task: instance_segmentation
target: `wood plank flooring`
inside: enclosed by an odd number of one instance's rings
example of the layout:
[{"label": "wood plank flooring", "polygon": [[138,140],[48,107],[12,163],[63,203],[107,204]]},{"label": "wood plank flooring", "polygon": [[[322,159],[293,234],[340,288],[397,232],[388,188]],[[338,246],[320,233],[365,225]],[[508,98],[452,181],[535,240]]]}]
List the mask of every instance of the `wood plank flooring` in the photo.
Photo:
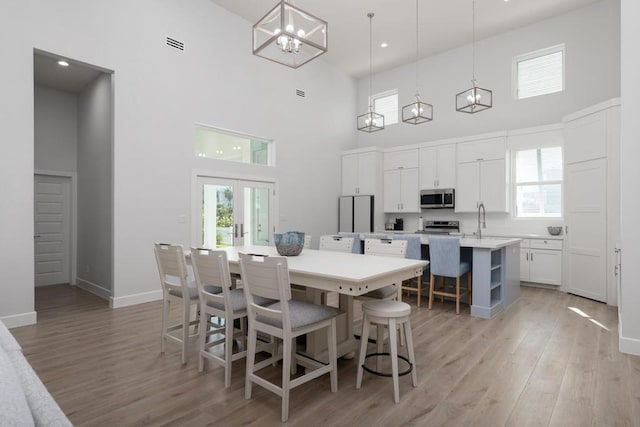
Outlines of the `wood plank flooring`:
[{"label": "wood plank flooring", "polygon": [[[289,425],[312,426],[390,426],[409,425],[432,426],[640,426],[640,357],[618,353],[617,309],[593,301],[547,289],[523,288],[520,300],[491,320],[472,318],[466,313],[456,317],[453,304],[436,302],[432,310],[413,306],[412,319],[419,385],[413,389],[409,375],[400,379],[401,404],[393,404],[391,379],[365,374],[361,390],[355,390],[356,359],[339,361],[339,391],[331,394],[328,375],[293,390],[290,403]],[[161,302],[155,302],[111,310],[105,301],[78,288],[67,286],[36,288],[37,325],[11,329],[29,361],[75,426],[177,425],[182,426],[221,425],[280,425],[280,401],[277,396],[255,385],[252,400],[244,400],[244,360],[234,362],[231,388],[225,389],[223,368],[208,364],[204,373],[199,373],[193,344],[187,366],[180,365],[180,346],[168,342],[166,355],[159,354]]]}]

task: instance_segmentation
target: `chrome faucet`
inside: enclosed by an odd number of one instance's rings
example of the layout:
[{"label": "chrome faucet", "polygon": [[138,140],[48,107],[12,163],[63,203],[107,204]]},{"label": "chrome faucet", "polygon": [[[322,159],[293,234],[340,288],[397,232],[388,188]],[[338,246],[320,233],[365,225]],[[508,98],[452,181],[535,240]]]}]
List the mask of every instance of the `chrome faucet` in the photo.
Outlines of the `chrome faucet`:
[{"label": "chrome faucet", "polygon": [[486,212],[484,204],[481,202],[478,206],[478,220],[477,231],[476,235],[477,239],[481,239],[482,238],[481,227],[481,219],[480,212],[482,209],[482,228],[486,228]]}]

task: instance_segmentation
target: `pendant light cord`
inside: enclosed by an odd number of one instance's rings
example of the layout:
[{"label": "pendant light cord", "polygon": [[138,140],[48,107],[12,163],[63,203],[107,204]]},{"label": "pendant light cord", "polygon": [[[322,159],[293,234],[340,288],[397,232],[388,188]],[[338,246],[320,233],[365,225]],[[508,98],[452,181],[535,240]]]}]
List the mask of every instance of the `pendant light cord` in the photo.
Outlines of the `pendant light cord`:
[{"label": "pendant light cord", "polygon": [[416,66],[416,97],[420,96],[419,95],[419,59],[418,61],[419,53],[419,17],[418,0],[416,0],[416,50],[415,54]]},{"label": "pendant light cord", "polygon": [[371,12],[366,15],[369,17],[370,21],[370,57],[369,78],[369,85],[370,89],[369,102],[369,107],[370,111],[373,111],[373,105],[371,101],[372,89],[372,20],[375,14]]},{"label": "pendant light cord", "polygon": [[476,55],[475,50],[476,52],[475,43],[475,0],[472,0],[472,67],[473,85],[475,88],[475,82],[476,80],[475,75],[476,59]]}]

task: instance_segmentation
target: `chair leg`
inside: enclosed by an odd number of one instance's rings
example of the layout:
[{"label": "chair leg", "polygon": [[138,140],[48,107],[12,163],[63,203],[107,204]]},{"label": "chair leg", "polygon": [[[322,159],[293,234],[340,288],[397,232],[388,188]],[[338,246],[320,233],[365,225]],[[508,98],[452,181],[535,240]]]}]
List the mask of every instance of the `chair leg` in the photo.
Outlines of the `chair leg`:
[{"label": "chair leg", "polygon": [[358,363],[357,370],[356,389],[360,389],[363,375],[363,367],[365,359],[366,354],[369,335],[369,328],[370,330],[369,322],[367,314],[364,315],[362,322],[362,328],[360,348],[359,358]]},{"label": "chair leg", "polygon": [[229,387],[231,383],[232,364],[232,360],[234,337],[234,323],[233,319],[225,319],[225,341],[224,345],[225,359],[225,388]]},{"label": "chair leg", "polygon": [[200,319],[200,334],[198,337],[199,346],[198,347],[198,371],[203,373],[204,367],[204,357],[202,353],[205,351],[205,347],[208,334],[208,329],[207,320],[208,316],[205,314],[201,314]]},{"label": "chair leg", "polygon": [[338,386],[337,358],[336,326],[336,321],[334,317],[331,321],[331,325],[328,329],[328,344],[329,362],[332,368],[330,373],[331,389],[333,393],[337,392]]},{"label": "chair leg", "polygon": [[412,384],[415,388],[418,384],[417,379],[417,368],[415,360],[415,356],[413,344],[413,340],[411,327],[409,317],[403,325],[407,343],[408,356],[409,360],[412,365],[412,374],[411,372],[412,380]]},{"label": "chair leg", "polygon": [[[376,340],[376,351],[377,353],[381,353],[383,352],[384,340],[384,329],[383,325],[379,324],[376,324],[377,337]],[[381,359],[380,357],[376,357],[376,369],[377,371],[381,371]]]},{"label": "chair leg", "polygon": [[399,386],[398,363],[398,346],[396,330],[396,318],[390,318],[388,326],[389,330],[389,344],[391,356],[392,372],[394,395],[394,401],[396,404],[400,402],[399,395]]},{"label": "chair leg", "polygon": [[467,273],[468,277],[468,281],[467,285],[468,289],[468,301],[470,307],[472,304],[472,272],[470,271]]},{"label": "chair leg", "polygon": [[251,378],[254,372],[255,354],[256,349],[257,333],[253,327],[251,322],[249,322],[248,335],[247,342],[248,340],[246,359],[245,387],[245,399],[250,399],[252,391],[252,383]]},{"label": "chair leg", "polygon": [[435,282],[435,278],[433,274],[430,274],[429,296],[428,301],[428,309],[430,310],[432,309],[433,299],[433,295]]},{"label": "chair leg", "polygon": [[183,365],[187,363],[187,348],[189,336],[189,332],[190,326],[189,328],[190,318],[190,303],[185,300],[183,302],[184,311],[183,314],[182,337],[182,363]]},{"label": "chair leg", "polygon": [[166,342],[165,335],[167,332],[168,327],[169,307],[170,302],[167,298],[163,298],[163,309],[161,325],[162,330],[161,333],[161,354],[164,354],[165,350],[165,346]]},{"label": "chair leg", "polygon": [[421,276],[420,275],[416,280],[417,286],[417,307],[420,307],[421,301],[422,280]]},{"label": "chair leg", "polygon": [[456,277],[456,315],[459,315],[460,311],[460,276]]},{"label": "chair leg", "polygon": [[290,375],[292,351],[291,345],[292,343],[292,339],[285,336],[283,339],[283,358],[282,381],[282,408],[281,410],[282,422],[286,422],[288,418],[290,383]]},{"label": "chair leg", "polygon": [[[440,276],[440,287],[442,291],[446,291],[445,277],[444,276]],[[441,299],[441,303],[444,303],[444,295],[440,295]]]}]

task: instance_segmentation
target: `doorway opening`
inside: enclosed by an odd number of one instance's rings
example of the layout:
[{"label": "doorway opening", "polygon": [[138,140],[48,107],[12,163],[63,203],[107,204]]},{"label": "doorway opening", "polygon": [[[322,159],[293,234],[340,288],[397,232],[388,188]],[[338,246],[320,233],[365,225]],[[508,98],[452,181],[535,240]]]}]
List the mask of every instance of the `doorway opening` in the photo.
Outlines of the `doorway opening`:
[{"label": "doorway opening", "polygon": [[34,49],[33,57],[34,73],[34,261],[36,287],[65,283],[76,285],[106,299],[112,296],[113,286],[112,245],[113,227],[112,222],[113,192],[113,71],[52,53]]}]

